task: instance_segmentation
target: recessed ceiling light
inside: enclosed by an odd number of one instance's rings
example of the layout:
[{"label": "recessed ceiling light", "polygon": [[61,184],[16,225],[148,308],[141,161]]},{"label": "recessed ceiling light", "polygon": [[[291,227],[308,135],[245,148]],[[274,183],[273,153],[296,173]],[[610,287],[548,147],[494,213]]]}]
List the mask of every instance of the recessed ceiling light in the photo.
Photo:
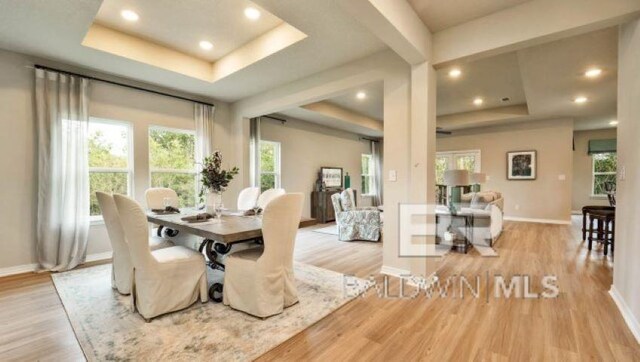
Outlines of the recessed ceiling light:
[{"label": "recessed ceiling light", "polygon": [[617,120],[613,120],[609,122],[609,125],[614,126],[618,125],[618,121]]},{"label": "recessed ceiling light", "polygon": [[131,10],[122,10],[121,13],[121,15],[125,20],[133,22],[137,21],[139,19],[139,15],[135,12]]},{"label": "recessed ceiling light", "polygon": [[211,42],[204,40],[202,41],[200,41],[199,44],[200,47],[205,50],[211,50],[213,48],[213,44]]},{"label": "recessed ceiling light", "polygon": [[251,7],[249,7],[244,10],[244,12],[245,16],[250,19],[252,20],[256,20],[260,18],[261,14],[259,10],[255,8]]},{"label": "recessed ceiling light", "polygon": [[461,74],[461,70],[456,68],[452,69],[451,69],[448,74],[451,78],[458,78]]},{"label": "recessed ceiling light", "polygon": [[473,102],[474,105],[479,106],[483,104],[484,100],[482,98],[478,97],[474,99]]},{"label": "recessed ceiling light", "polygon": [[586,103],[588,100],[588,98],[583,96],[579,96],[574,99],[574,103],[581,104]]},{"label": "recessed ceiling light", "polygon": [[590,78],[594,78],[599,76],[602,72],[603,71],[599,68],[591,68],[585,72],[585,76]]},{"label": "recessed ceiling light", "polygon": [[356,94],[356,98],[362,100],[366,98],[366,93],[362,91],[361,91]]}]

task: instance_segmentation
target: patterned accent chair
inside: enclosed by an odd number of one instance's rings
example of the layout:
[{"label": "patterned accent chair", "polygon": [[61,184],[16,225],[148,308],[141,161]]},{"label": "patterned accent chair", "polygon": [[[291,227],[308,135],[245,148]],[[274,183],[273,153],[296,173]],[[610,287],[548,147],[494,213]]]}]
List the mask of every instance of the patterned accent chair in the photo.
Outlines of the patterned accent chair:
[{"label": "patterned accent chair", "polygon": [[339,236],[339,240],[344,241],[360,240],[373,241],[379,241],[381,228],[382,224],[379,210],[367,208],[367,209],[354,208],[349,194],[346,190],[341,193],[332,195],[331,197],[336,216],[336,222]]}]

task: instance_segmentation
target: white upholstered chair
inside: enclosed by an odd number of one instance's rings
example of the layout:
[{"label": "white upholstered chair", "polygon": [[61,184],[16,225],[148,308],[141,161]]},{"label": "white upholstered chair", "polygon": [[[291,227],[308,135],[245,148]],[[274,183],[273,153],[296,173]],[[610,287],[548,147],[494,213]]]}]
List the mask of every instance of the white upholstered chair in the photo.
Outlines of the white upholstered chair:
[{"label": "white upholstered chair", "polygon": [[134,199],[121,195],[114,195],[114,200],[118,211],[133,265],[132,286],[133,307],[148,321],[152,318],[163,314],[180,310],[190,306],[199,298],[203,303],[208,301],[207,286],[207,279],[204,256],[198,252],[181,246],[177,246],[151,251],[148,244],[149,231],[145,211]]},{"label": "white upholstered chair", "polygon": [[260,194],[260,188],[256,187],[249,187],[242,190],[239,194],[237,202],[237,210],[249,210],[253,208],[253,207],[257,205],[257,201]]},{"label": "white upholstered chair", "polygon": [[258,206],[262,209],[264,209],[268,203],[277,197],[285,194],[286,193],[284,189],[280,188],[276,188],[272,189],[268,189],[261,193],[257,201],[257,206]]},{"label": "white upholstered chair", "polygon": [[263,318],[281,313],[285,307],[295,304],[298,300],[293,271],[293,255],[296,236],[300,221],[304,196],[300,193],[293,193],[280,196],[272,200],[264,210],[262,221],[263,247],[239,251],[228,256],[226,260],[223,295],[223,303],[233,308],[255,316]]},{"label": "white upholstered chair", "polygon": [[[96,192],[96,196],[100,207],[113,251],[112,262],[112,287],[122,294],[126,295],[131,293],[131,286],[132,282],[133,268],[127,244],[122,227],[117,209],[112,195],[104,192]],[[149,250],[155,250],[174,246],[173,242],[164,238],[152,236],[148,240]]]},{"label": "white upholstered chair", "polygon": [[146,190],[145,195],[147,206],[147,208],[151,210],[160,209],[165,209],[164,199],[169,197],[172,207],[179,208],[179,199],[177,193],[173,189],[160,187],[150,188]]}]

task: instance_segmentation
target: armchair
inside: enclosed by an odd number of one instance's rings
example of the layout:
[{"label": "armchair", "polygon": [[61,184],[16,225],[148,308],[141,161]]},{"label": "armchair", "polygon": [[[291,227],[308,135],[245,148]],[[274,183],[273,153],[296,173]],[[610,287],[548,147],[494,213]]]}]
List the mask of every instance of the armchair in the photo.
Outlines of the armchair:
[{"label": "armchair", "polygon": [[[340,199],[345,199],[349,197],[347,196],[341,198],[341,194],[333,194],[331,198],[335,211],[339,240],[344,241],[360,240],[379,241],[381,225],[380,211],[375,209],[362,209],[350,208],[348,203],[344,206]],[[341,193],[347,195],[347,190]]]}]

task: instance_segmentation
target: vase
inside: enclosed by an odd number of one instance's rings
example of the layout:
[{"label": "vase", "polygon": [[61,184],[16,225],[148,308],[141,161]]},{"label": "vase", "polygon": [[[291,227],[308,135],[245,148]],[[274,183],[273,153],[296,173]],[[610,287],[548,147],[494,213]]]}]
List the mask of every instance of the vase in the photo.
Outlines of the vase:
[{"label": "vase", "polygon": [[212,215],[216,219],[220,220],[223,206],[222,201],[222,192],[219,191],[207,192],[206,212]]}]

